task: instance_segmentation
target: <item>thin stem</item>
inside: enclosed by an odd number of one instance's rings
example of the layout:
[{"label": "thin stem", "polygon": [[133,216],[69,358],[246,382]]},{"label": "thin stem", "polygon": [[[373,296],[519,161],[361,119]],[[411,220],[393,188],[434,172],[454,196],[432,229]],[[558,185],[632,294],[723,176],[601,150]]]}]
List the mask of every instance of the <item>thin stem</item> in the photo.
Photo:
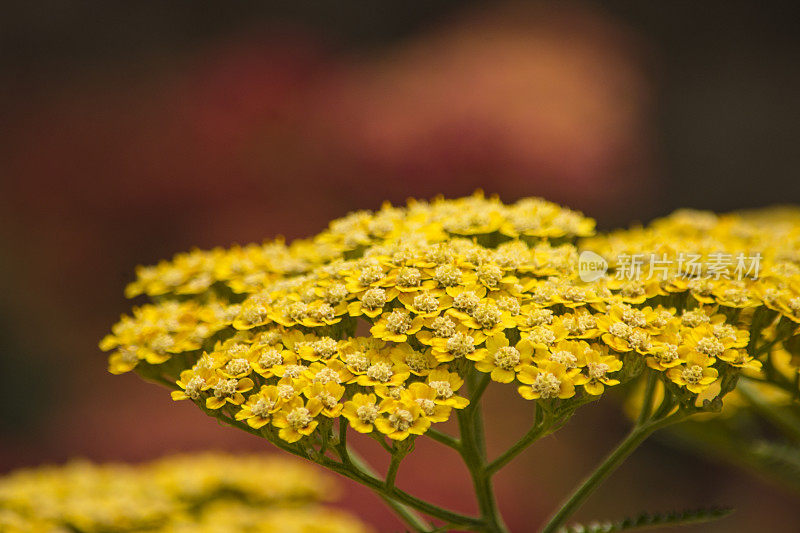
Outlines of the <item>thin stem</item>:
[{"label": "thin stem", "polygon": [[400,464],[404,456],[405,455],[401,453],[395,452],[392,456],[385,480],[385,486],[390,490],[394,489],[397,474],[399,469]]},{"label": "thin stem", "polygon": [[459,439],[455,437],[451,436],[432,428],[430,428],[426,431],[425,435],[440,443],[445,445],[458,451],[461,449],[461,444]]},{"label": "thin stem", "polygon": [[[324,456],[318,456],[314,462],[346,477],[362,484],[376,492],[391,506],[402,504],[449,523],[456,524],[462,527],[472,528],[481,524],[481,519],[463,515],[444,509],[413,496],[395,487],[387,490],[383,480],[375,476],[372,470],[368,468],[365,462],[352,450],[347,450],[349,461],[338,462]],[[245,423],[226,416],[214,416],[219,420],[226,424],[243,430],[264,439],[263,431],[252,428]],[[267,439],[274,445],[280,449],[297,456],[308,459],[308,455],[303,451],[278,439]],[[419,518],[416,525],[409,523],[417,531],[428,531],[429,527]],[[198,403],[204,411],[209,412],[206,408]],[[408,510],[403,513],[408,515]]]},{"label": "thin stem", "polygon": [[665,418],[648,422],[642,425],[635,425],[627,436],[581,484],[564,503],[543,528],[541,533],[554,533],[560,529],[570,517],[614,470],[650,435],[656,430],[683,419],[687,415],[679,412]]},{"label": "thin stem", "polygon": [[482,524],[480,519],[459,514],[439,507],[414,497],[395,487],[390,489],[386,488],[383,481],[370,473],[371,469],[356,453],[351,450],[351,459],[353,464],[358,469],[343,469],[340,463],[330,462],[323,465],[349,478],[354,480],[391,499],[397,500],[433,517],[463,527],[473,528]]},{"label": "thin stem", "polygon": [[485,446],[482,429],[483,424],[478,401],[486,386],[482,379],[476,386],[473,380],[469,380],[468,385],[474,385],[471,389],[471,403],[469,408],[457,413],[461,437],[461,455],[470,473],[484,524],[482,531],[493,533],[506,533],[507,529],[502,520],[496,502],[493,489],[491,476],[486,467],[485,456]]},{"label": "thin stem", "polygon": [[[404,521],[416,531],[426,532],[431,530],[431,526],[411,508],[379,492],[379,496]],[[351,451],[345,450],[348,461],[355,469],[359,469],[369,475],[376,476],[376,472],[358,455]],[[346,424],[343,424],[346,434]]]},{"label": "thin stem", "polygon": [[482,396],[491,380],[490,374],[485,374],[481,373],[481,378],[474,386],[470,396],[470,406],[467,408],[474,412],[479,410],[479,403],[482,397]]},{"label": "thin stem", "polygon": [[534,442],[540,438],[552,432],[550,425],[544,422],[545,418],[541,423],[531,428],[523,437],[507,450],[488,464],[487,471],[491,476],[499,470],[514,459]]},{"label": "thin stem", "polygon": [[641,410],[635,424],[640,427],[650,416],[652,410],[653,396],[657,379],[656,372],[648,368],[646,369],[647,375],[647,379],[643,399]]}]

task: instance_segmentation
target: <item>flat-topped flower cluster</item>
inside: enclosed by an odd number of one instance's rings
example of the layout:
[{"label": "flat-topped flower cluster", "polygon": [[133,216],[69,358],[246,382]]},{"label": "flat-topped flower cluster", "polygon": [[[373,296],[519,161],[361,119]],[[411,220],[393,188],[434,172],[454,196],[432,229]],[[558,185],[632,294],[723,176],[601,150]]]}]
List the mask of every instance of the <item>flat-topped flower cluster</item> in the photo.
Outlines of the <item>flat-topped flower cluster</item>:
[{"label": "flat-topped flower cluster", "polygon": [[[327,439],[335,419],[357,431],[400,441],[422,433],[470,404],[461,386],[475,375],[514,386],[522,397],[553,409],[564,401],[581,402],[598,398],[606,389],[635,378],[645,367],[657,371],[676,404],[699,405],[731,391],[741,371],[756,375],[774,368],[767,356],[778,350],[794,350],[800,313],[800,224],[794,215],[775,217],[680,212],[646,227],[594,237],[594,220],[540,199],[524,199],[510,206],[478,194],[455,200],[411,201],[403,208],[386,205],[376,212],[360,211],[332,222],[327,230],[310,239],[186,253],[154,266],[140,268],[127,296],[147,295],[154,300],[122,319],[100,345],[111,352],[109,367],[112,373],[135,372],[174,387],[173,399],[193,401],[210,414],[242,422],[271,440]],[[761,278],[738,280],[704,278],[688,280],[678,271],[666,278],[616,279],[614,257],[625,254],[686,251],[762,253]],[[586,284],[578,276],[579,252],[585,248],[607,257],[612,268],[608,276]]]},{"label": "flat-topped flower cluster", "polygon": [[0,530],[11,533],[38,533],[68,531],[86,533],[141,531],[170,533],[229,532],[282,533],[288,531],[315,533],[365,533],[371,529],[350,515],[319,504],[335,495],[335,487],[330,479],[311,467],[289,460],[255,456],[234,457],[211,453],[170,457],[143,465],[107,464],[103,466],[77,460],[66,465],[20,470],[0,478]]}]

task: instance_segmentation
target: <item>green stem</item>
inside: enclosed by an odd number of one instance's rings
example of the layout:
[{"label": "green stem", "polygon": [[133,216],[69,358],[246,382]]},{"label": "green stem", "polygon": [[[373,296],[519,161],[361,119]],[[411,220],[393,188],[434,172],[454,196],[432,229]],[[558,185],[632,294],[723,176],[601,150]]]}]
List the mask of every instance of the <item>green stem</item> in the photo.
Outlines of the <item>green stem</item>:
[{"label": "green stem", "polygon": [[385,484],[388,490],[392,490],[394,488],[397,474],[399,469],[400,464],[404,455],[400,453],[395,452],[392,456],[385,480]]},{"label": "green stem", "polygon": [[461,436],[461,454],[472,479],[483,523],[482,531],[489,533],[504,533],[508,531],[500,515],[494,494],[491,475],[487,468],[485,460],[485,446],[482,429],[483,423],[478,401],[486,385],[483,381],[472,388],[471,403],[469,408],[458,412],[458,419]]},{"label": "green stem", "polygon": [[490,475],[495,473],[511,461],[531,445],[535,441],[544,436],[552,432],[547,424],[542,423],[533,427],[518,441],[511,447],[487,465],[487,470]]},{"label": "green stem", "polygon": [[[395,487],[388,489],[382,479],[378,478],[363,460],[352,450],[347,450],[339,455],[345,453],[348,458],[338,462],[326,456],[319,456],[314,462],[359,483],[368,487],[384,499],[393,509],[398,510],[398,506],[415,509],[432,517],[469,529],[473,529],[481,524],[480,519],[459,514],[437,506],[415,497]],[[264,439],[263,431],[251,428],[248,424],[226,416],[210,414],[222,422]],[[268,439],[272,444],[282,450],[305,459],[309,459],[308,455],[301,450],[278,439]],[[431,527],[414,514],[413,523],[409,522],[415,531],[429,531]],[[399,515],[404,518],[411,518],[410,509],[406,509]],[[208,413],[204,406],[198,403],[201,408]]]},{"label": "green stem", "polygon": [[[427,532],[431,530],[431,526],[411,508],[379,492],[379,496],[402,520],[416,531],[423,532]],[[369,475],[376,476],[375,471],[359,456],[349,449],[346,454],[349,464]]]},{"label": "green stem", "polygon": [[426,431],[425,435],[438,442],[445,445],[458,451],[461,449],[461,444],[459,439],[455,437],[446,434],[437,430],[431,428]]},{"label": "green stem", "polygon": [[470,399],[471,404],[468,408],[475,412],[479,410],[479,403],[482,396],[491,380],[490,374],[485,374],[481,373],[481,377],[476,384],[472,384],[473,386]]},{"label": "green stem", "polygon": [[[465,528],[473,529],[481,524],[481,520],[476,518],[463,515],[442,508],[410,495],[395,487],[388,489],[382,480],[369,473],[371,470],[365,462],[351,450],[351,460],[356,469],[343,468],[342,463],[330,462],[321,463],[326,467],[366,486],[383,496],[403,503],[433,517]],[[424,529],[416,529],[420,531],[427,531]]]},{"label": "green stem", "polygon": [[657,379],[658,379],[655,371],[646,368],[647,375],[647,379],[641,409],[635,425],[640,426],[646,421],[650,415],[652,410],[653,396]]},{"label": "green stem", "polygon": [[581,484],[563,504],[544,527],[541,533],[554,533],[561,529],[572,515],[612,472],[648,437],[657,430],[685,418],[685,414],[679,412],[659,420],[655,420],[639,425],[634,426],[627,436]]}]

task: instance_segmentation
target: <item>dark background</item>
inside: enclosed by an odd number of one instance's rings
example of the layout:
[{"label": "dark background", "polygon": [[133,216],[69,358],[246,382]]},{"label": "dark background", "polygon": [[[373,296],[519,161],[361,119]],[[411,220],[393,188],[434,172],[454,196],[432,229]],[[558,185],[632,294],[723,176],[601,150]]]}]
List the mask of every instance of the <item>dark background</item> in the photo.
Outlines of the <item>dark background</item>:
[{"label": "dark background", "polygon": [[[218,426],[190,406],[172,403],[165,392],[132,376],[110,377],[96,343],[128,304],[120,295],[136,264],[153,262],[185,249],[255,241],[281,234],[291,238],[319,231],[333,216],[410,197],[457,196],[481,188],[508,201],[535,194],[585,211],[606,228],[647,220],[683,206],[724,210],[800,201],[800,71],[800,12],[794,2],[684,1],[531,2],[518,4],[470,1],[386,2],[74,2],[53,0],[3,5],[0,32],[0,471],[81,455],[99,460],[142,460],[172,451],[210,448],[259,450],[262,443]],[[735,518],[696,531],[790,531],[800,528],[796,496],[753,476],[655,441],[645,446],[582,510],[581,517],[613,518],[639,511],[727,503],[739,508]],[[546,440],[498,478],[503,509],[514,532],[532,530],[625,429],[626,423],[611,399],[581,413],[557,436]],[[468,511],[470,490],[452,458],[433,444],[422,446],[400,473],[400,485]],[[491,390],[490,446],[494,452],[511,442],[528,415],[511,390]],[[398,527],[376,498],[349,484],[345,503],[383,531]]]}]

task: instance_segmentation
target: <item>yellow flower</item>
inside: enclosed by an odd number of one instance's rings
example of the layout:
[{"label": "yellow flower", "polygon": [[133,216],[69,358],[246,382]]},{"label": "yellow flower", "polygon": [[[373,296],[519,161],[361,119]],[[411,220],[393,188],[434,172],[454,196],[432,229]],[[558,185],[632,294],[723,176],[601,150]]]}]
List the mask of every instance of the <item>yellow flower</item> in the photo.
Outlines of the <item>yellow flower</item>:
[{"label": "yellow flower", "polygon": [[453,299],[447,295],[439,296],[435,295],[434,291],[422,291],[420,292],[404,292],[398,298],[408,311],[412,312],[416,315],[425,318],[431,318],[437,316],[452,305]]},{"label": "yellow flower", "polygon": [[540,399],[544,400],[557,398],[564,399],[574,396],[575,390],[574,377],[577,370],[568,372],[564,366],[555,362],[547,362],[539,366],[525,366],[516,377],[523,385],[518,387],[519,394],[524,398],[529,400]]},{"label": "yellow flower", "polygon": [[320,402],[323,407],[321,414],[332,419],[338,417],[341,412],[343,405],[339,403],[345,391],[345,387],[334,381],[323,382],[315,382],[307,386],[303,389],[303,393],[309,400],[316,400]]},{"label": "yellow flower", "polygon": [[214,395],[207,398],[205,404],[208,409],[219,409],[227,403],[235,405],[241,405],[245,400],[243,393],[253,389],[254,383],[250,378],[237,379],[217,378],[211,387]]},{"label": "yellow flower", "polygon": [[291,443],[298,441],[303,437],[312,434],[317,427],[318,423],[315,419],[323,409],[323,404],[317,399],[310,399],[306,405],[300,397],[294,397],[283,405],[273,416],[272,425],[279,428],[279,437],[285,441]]},{"label": "yellow flower", "polygon": [[366,386],[394,386],[403,385],[410,376],[410,370],[408,366],[402,363],[394,362],[388,355],[380,355],[370,360],[370,365],[363,374],[357,376],[356,381],[359,385]]},{"label": "yellow flower", "polygon": [[697,394],[702,393],[712,383],[718,378],[718,371],[710,366],[713,362],[713,358],[707,356],[696,352],[690,351],[686,355],[684,364],[668,369],[666,372],[667,377],[674,383],[685,388],[690,391]]},{"label": "yellow flower", "polygon": [[420,376],[425,376],[438,366],[438,362],[435,356],[429,351],[419,351],[415,350],[405,342],[391,348],[390,353],[390,357],[393,362],[406,366],[413,375]]},{"label": "yellow flower", "polygon": [[456,394],[465,381],[456,372],[450,372],[445,368],[438,368],[430,373],[426,378],[426,384],[436,392],[435,402],[444,405],[453,407],[457,409],[463,409],[469,404],[469,400]]},{"label": "yellow flower", "polygon": [[602,394],[604,390],[604,386],[611,386],[619,384],[619,380],[608,377],[608,374],[621,370],[623,362],[613,355],[608,355],[607,347],[601,346],[596,346],[582,352],[582,361],[578,364],[585,369],[585,377],[587,381],[582,384],[587,393],[594,395],[598,395]]},{"label": "yellow flower", "polygon": [[211,388],[218,378],[212,370],[207,368],[198,370],[197,372],[191,369],[182,371],[179,378],[175,383],[183,390],[177,391],[171,391],[171,398],[176,401],[188,399],[198,400],[204,392]]},{"label": "yellow flower", "polygon": [[[529,365],[532,361],[533,347],[530,342],[523,340],[519,341],[515,346],[509,346],[509,341],[502,332],[487,339],[485,349],[479,351],[482,356],[475,364],[476,369],[482,372],[490,373],[492,380],[503,383],[510,383],[515,379],[516,375],[525,365]],[[476,354],[469,354],[468,358],[473,359]]]},{"label": "yellow flower", "polygon": [[356,393],[351,400],[345,402],[341,414],[348,420],[351,427],[361,433],[368,433],[372,432],[374,424],[380,413],[376,400],[375,394]]},{"label": "yellow flower", "polygon": [[431,423],[429,419],[423,416],[421,407],[416,402],[408,402],[391,399],[384,399],[379,406],[379,411],[383,415],[375,420],[375,427],[382,433],[394,440],[405,440],[410,434],[420,435],[424,433],[429,427]]},{"label": "yellow flower", "polygon": [[416,382],[409,385],[407,389],[401,395],[401,399],[406,402],[415,402],[421,409],[422,415],[433,423],[439,422],[443,422],[449,419],[452,407],[437,402],[438,392],[427,384],[419,382]]},{"label": "yellow flower", "polygon": [[374,287],[363,292],[356,301],[353,301],[348,304],[347,311],[350,316],[355,317],[363,315],[370,318],[374,318],[382,314],[386,304],[396,298],[399,293],[396,288],[390,288]]},{"label": "yellow flower", "polygon": [[424,318],[419,316],[411,317],[409,312],[398,309],[383,313],[380,318],[370,330],[371,335],[386,341],[405,342],[408,338],[408,336],[417,333],[422,327],[424,323]]},{"label": "yellow flower", "polygon": [[235,415],[235,420],[246,420],[247,424],[254,429],[258,429],[270,422],[273,414],[280,409],[283,402],[278,393],[277,387],[273,385],[265,385],[255,394],[250,395],[239,411]]}]

